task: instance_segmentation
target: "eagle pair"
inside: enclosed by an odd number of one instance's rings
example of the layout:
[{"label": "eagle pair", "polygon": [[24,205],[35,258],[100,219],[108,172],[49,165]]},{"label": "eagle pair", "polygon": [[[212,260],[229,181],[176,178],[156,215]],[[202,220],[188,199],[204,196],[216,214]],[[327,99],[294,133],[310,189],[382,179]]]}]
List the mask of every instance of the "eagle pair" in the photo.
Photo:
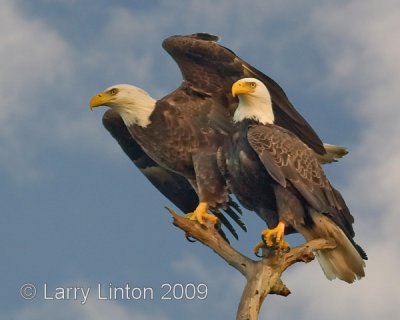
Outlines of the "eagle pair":
[{"label": "eagle pair", "polygon": [[96,95],[90,100],[90,107],[107,106],[111,108],[103,115],[103,124],[118,142],[125,152],[156,187],[179,208],[189,214],[188,217],[201,223],[206,219],[215,222],[220,219],[236,237],[236,232],[223,213],[229,214],[243,229],[239,206],[229,197],[232,192],[244,207],[257,213],[267,224],[269,229],[262,231],[266,246],[288,247],[282,235],[298,231],[307,240],[322,238],[336,241],[335,249],[320,250],[316,255],[324,272],[328,279],[338,278],[350,283],[364,276],[366,254],[354,241],[353,218],[339,192],[333,188],[319,164],[333,161],[347,153],[344,148],[323,144],[313,129],[295,109],[280,86],[264,74],[245,62],[228,49],[217,43],[218,38],[208,34],[196,34],[188,36],[173,36],[163,40],[163,47],[177,63],[182,73],[183,81],[176,90],[157,101],[142,89],[129,85],[115,85]]}]

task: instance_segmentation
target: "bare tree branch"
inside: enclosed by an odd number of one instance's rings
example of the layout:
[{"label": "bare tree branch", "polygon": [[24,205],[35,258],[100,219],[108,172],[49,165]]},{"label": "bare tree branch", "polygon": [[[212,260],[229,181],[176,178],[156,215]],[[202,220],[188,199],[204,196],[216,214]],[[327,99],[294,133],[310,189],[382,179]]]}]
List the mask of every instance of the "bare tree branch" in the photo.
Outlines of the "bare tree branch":
[{"label": "bare tree branch", "polygon": [[186,235],[196,239],[210,248],[229,264],[245,276],[247,282],[242,295],[238,308],[236,320],[257,320],[263,302],[268,294],[275,294],[286,296],[290,294],[289,290],[284,284],[281,279],[281,274],[290,266],[297,262],[311,262],[314,258],[313,251],[317,250],[334,248],[337,244],[331,243],[324,239],[316,239],[297,247],[293,248],[286,252],[280,250],[270,249],[264,250],[262,259],[258,261],[253,260],[245,256],[228,244],[222,237],[215,226],[208,222],[203,225],[176,214],[172,209],[167,208],[173,218],[173,224],[184,231]]}]

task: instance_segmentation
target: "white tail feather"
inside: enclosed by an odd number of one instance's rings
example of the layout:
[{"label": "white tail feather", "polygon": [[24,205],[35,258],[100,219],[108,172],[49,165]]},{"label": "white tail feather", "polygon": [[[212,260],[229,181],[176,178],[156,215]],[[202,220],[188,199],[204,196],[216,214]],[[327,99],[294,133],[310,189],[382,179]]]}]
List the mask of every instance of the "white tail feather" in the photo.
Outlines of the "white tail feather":
[{"label": "white tail feather", "polygon": [[339,146],[323,143],[326,153],[322,155],[315,153],[316,156],[321,164],[325,164],[335,162],[337,162],[339,158],[341,158],[346,155],[349,152],[346,148]]},{"label": "white tail feather", "polygon": [[320,250],[316,252],[316,256],[325,275],[330,280],[337,278],[350,283],[365,276],[364,267],[365,269],[365,264],[362,258],[356,249],[344,233],[335,223],[325,216],[312,210],[311,211],[311,216],[315,223],[313,228],[296,228],[304,237],[308,241],[319,238],[324,238],[328,240],[334,240],[336,243],[336,248],[330,249]]}]

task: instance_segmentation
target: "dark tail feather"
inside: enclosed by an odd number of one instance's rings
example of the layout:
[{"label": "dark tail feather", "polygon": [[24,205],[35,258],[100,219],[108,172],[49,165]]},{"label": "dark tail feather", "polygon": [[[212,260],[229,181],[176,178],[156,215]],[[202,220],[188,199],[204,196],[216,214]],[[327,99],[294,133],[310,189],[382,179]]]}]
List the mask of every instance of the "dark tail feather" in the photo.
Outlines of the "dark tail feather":
[{"label": "dark tail feather", "polygon": [[221,210],[211,210],[212,213],[218,217],[221,222],[229,231],[233,236],[234,238],[238,240],[238,234],[232,224],[227,218],[226,215],[228,215],[242,230],[246,232],[247,230],[245,223],[241,220],[242,211],[239,205],[230,197],[229,196],[229,200],[227,204],[227,208],[226,209],[222,209],[222,213]]},{"label": "dark tail feather", "polygon": [[363,259],[364,260],[368,260],[368,257],[366,253],[363,248],[359,245],[355,243],[354,244],[354,245],[356,249]]},{"label": "dark tail feather", "polygon": [[230,244],[230,243],[224,231],[223,231],[220,227],[218,231],[222,238],[229,244]]},{"label": "dark tail feather", "polygon": [[223,210],[225,214],[226,213],[243,231],[247,232],[247,228],[244,222],[242,221],[241,216],[238,215],[232,208],[228,207],[228,208]]},{"label": "dark tail feather", "polygon": [[236,211],[237,211],[237,213],[241,215],[243,214],[241,209],[238,203],[231,198],[231,196],[229,196],[228,206]]},{"label": "dark tail feather", "polygon": [[230,217],[230,218],[234,220],[236,224],[238,224],[241,229],[246,232],[247,230],[245,223],[243,222],[241,218],[242,214],[243,214],[241,209],[237,202],[235,201],[229,196],[229,200],[227,204],[227,209],[222,210]]},{"label": "dark tail feather", "polygon": [[[234,237],[234,238],[238,240],[238,235],[235,229],[228,219],[226,218],[222,212],[215,210],[211,210],[211,211],[221,222],[229,231]],[[222,230],[220,229],[220,233],[227,241],[225,233],[224,235],[221,234]]]}]

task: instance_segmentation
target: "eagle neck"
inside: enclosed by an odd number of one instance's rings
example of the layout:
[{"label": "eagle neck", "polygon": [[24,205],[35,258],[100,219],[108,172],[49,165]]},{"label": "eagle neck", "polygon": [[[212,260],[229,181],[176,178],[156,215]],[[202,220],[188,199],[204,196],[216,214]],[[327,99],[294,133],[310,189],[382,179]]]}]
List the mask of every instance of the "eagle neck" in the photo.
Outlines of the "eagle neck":
[{"label": "eagle neck", "polygon": [[257,121],[262,124],[273,124],[275,119],[272,107],[272,102],[270,97],[257,97],[249,95],[239,95],[239,104],[234,114],[233,118],[234,122],[238,122],[242,121],[246,119],[251,119]]},{"label": "eagle neck", "polygon": [[116,106],[117,110],[121,116],[126,126],[130,126],[135,125],[145,128],[151,124],[151,116],[156,106],[156,100],[150,97],[146,99],[141,99],[140,101],[136,101],[132,103],[127,103],[122,106]]}]

